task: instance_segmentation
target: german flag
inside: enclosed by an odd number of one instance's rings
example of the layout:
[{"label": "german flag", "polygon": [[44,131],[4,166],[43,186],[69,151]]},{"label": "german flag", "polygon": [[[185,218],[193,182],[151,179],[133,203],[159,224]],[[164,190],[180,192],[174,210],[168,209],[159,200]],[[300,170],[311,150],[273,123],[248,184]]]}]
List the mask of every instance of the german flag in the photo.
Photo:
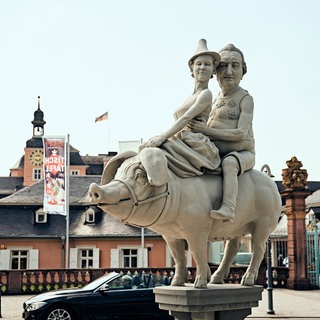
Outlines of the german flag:
[{"label": "german flag", "polygon": [[95,123],[101,121],[109,119],[108,118],[108,111],[103,114],[95,118]]}]

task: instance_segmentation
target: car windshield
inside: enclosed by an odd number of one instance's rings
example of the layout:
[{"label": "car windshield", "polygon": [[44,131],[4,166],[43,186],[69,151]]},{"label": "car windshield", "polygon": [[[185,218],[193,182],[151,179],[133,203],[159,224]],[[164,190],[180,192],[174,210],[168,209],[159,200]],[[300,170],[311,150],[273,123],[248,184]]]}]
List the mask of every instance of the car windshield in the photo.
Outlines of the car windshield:
[{"label": "car windshield", "polygon": [[115,272],[112,272],[99,278],[89,283],[83,287],[83,290],[92,290],[96,289],[102,285],[104,283],[109,281],[114,278],[121,275]]},{"label": "car windshield", "polygon": [[[103,287],[104,290],[108,289],[109,290],[133,289],[149,288],[153,288],[157,286],[165,285],[169,285],[169,282],[165,283],[162,282],[158,283],[154,277],[148,274],[145,274],[141,276],[137,275],[120,274],[116,272],[112,272],[103,276],[84,286],[82,290],[90,291],[97,290]],[[106,284],[107,287],[102,285]]]}]

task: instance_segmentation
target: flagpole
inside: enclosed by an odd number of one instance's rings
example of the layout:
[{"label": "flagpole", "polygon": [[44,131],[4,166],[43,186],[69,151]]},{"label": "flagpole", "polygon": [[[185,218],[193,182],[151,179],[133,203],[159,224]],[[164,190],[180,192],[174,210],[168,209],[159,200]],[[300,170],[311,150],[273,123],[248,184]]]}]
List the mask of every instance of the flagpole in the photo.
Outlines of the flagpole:
[{"label": "flagpole", "polygon": [[144,251],[145,236],[144,235],[144,227],[141,227],[141,246],[142,256],[142,260],[141,258],[142,263],[141,267],[144,268],[145,266]]},{"label": "flagpole", "polygon": [[70,175],[70,151],[69,138],[69,134],[67,134],[66,141],[66,158],[65,179],[65,184],[66,182],[65,189],[65,195],[66,225],[66,241],[65,260],[65,269],[69,269],[69,195]]},{"label": "flagpole", "polygon": [[108,135],[107,140],[107,150],[109,154],[110,148],[110,128],[108,124],[107,135]]},{"label": "flagpole", "polygon": [[[95,123],[98,122],[105,120],[109,119],[108,118],[108,111],[106,112],[101,115],[96,117],[95,119]],[[107,149],[109,153],[110,150],[110,130],[108,125],[107,130]]]}]

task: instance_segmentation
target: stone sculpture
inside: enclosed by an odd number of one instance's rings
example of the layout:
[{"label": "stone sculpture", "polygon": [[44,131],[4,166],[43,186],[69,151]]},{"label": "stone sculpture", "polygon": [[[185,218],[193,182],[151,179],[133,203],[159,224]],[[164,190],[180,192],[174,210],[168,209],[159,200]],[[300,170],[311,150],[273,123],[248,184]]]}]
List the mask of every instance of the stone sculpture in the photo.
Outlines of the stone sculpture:
[{"label": "stone sculpture", "polygon": [[[208,283],[222,283],[223,279],[229,272],[229,268],[239,249],[242,237],[247,234],[252,234],[253,246],[251,261],[242,279],[242,284],[248,286],[253,285],[257,276],[259,267],[264,255],[267,238],[277,225],[281,210],[281,199],[276,185],[272,179],[259,171],[251,169],[254,163],[254,142],[251,124],[253,103],[251,97],[238,86],[243,74],[244,60],[242,54],[234,51],[235,47],[226,47],[222,50],[223,66],[230,65],[235,69],[227,75],[227,80],[221,76],[223,87],[228,87],[226,92],[231,95],[241,93],[239,102],[245,100],[245,105],[236,108],[230,107],[232,112],[244,108],[246,113],[251,112],[244,122],[239,114],[231,115],[219,132],[205,126],[211,107],[211,93],[208,89],[208,81],[215,69],[214,64],[221,59],[218,54],[207,49],[205,40],[201,39],[197,51],[189,61],[190,70],[195,73],[200,64],[205,64],[195,77],[195,92],[177,111],[175,124],[163,134],[153,138],[142,146],[139,153],[127,152],[118,155],[110,160],[104,170],[101,185],[92,184],[88,190],[92,202],[98,205],[101,209],[126,223],[142,227],[146,227],[162,235],[166,241],[176,265],[175,274],[171,284],[175,286],[184,286],[187,277],[185,255],[185,248],[189,247],[195,260],[197,271],[194,288],[206,288]],[[237,168],[241,175],[234,174],[236,188],[232,188],[234,201],[232,211],[216,212],[226,201],[222,191],[226,186],[218,167],[220,163],[219,151],[222,156],[234,152],[230,158],[241,164]],[[213,276],[208,266],[207,255],[208,241],[227,240],[223,260]],[[219,136],[224,129],[230,142],[225,144],[218,138],[218,149],[207,136],[215,142],[214,136]],[[250,153],[246,162],[242,164],[241,156],[235,153],[243,150]],[[236,126],[237,119],[244,127]],[[214,214],[212,219],[209,214],[212,209]],[[246,129],[250,135],[242,134]],[[235,70],[239,74],[235,78]],[[230,120],[232,128],[225,128],[230,125]]]},{"label": "stone sculpture", "polygon": [[286,188],[286,190],[299,188],[304,190],[307,184],[307,180],[308,174],[306,169],[302,169],[303,163],[300,161],[295,156],[290,159],[290,160],[286,161],[287,167],[287,168],[282,170],[282,176],[283,180],[282,183]]},{"label": "stone sculpture", "polygon": [[[281,210],[281,199],[276,185],[272,179],[262,172],[252,169],[239,177],[239,189],[236,209],[237,213],[233,223],[211,218],[209,212],[212,208],[218,208],[222,200],[222,177],[218,175],[205,175],[187,178],[181,178],[175,175],[168,167],[166,158],[162,150],[158,148],[145,148],[140,153],[128,152],[117,155],[110,160],[105,168],[100,186],[96,184],[92,184],[89,189],[89,195],[93,203],[97,204],[104,211],[126,223],[142,227],[146,227],[162,235],[167,243],[176,266],[175,274],[171,284],[175,286],[184,286],[187,277],[185,255],[185,248],[189,246],[196,264],[197,273],[194,285],[197,288],[206,288],[208,283],[222,283],[224,277],[228,274],[230,266],[238,251],[242,237],[247,234],[251,234],[253,244],[251,261],[242,279],[242,284],[248,286],[254,285],[258,272],[259,267],[264,255],[267,238],[277,225]],[[223,259],[219,267],[212,276],[207,261],[208,241],[227,240]]]}]

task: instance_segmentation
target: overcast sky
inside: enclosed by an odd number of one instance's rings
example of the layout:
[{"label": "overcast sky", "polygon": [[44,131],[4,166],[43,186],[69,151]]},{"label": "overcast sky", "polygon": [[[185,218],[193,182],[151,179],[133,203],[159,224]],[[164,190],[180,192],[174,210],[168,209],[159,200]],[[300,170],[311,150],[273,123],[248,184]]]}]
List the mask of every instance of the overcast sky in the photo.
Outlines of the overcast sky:
[{"label": "overcast sky", "polygon": [[[277,180],[281,180],[281,171],[292,156],[297,156],[309,174],[309,180],[320,180],[319,112],[320,38],[320,0],[310,0],[242,0],[217,1],[213,0],[89,0],[0,0],[0,26],[1,44],[0,55],[1,155],[0,176],[9,176],[9,170],[23,155],[26,141],[32,137],[32,126],[33,114],[37,107],[37,95],[41,96],[41,107],[45,116],[45,135],[61,135],[70,134],[70,144],[84,154],[94,155],[118,150],[118,141],[146,139],[167,129],[173,123],[173,112],[193,91],[194,81],[188,69],[187,62],[195,50],[199,39],[206,38],[210,50],[219,51],[226,43],[233,43],[243,51],[249,70],[240,84],[253,96],[255,104],[254,127],[256,143],[256,169],[260,170],[264,164],[268,164]],[[109,111],[109,120],[95,123],[94,118]],[[216,80],[212,79],[209,86],[215,96],[219,90]]]}]

